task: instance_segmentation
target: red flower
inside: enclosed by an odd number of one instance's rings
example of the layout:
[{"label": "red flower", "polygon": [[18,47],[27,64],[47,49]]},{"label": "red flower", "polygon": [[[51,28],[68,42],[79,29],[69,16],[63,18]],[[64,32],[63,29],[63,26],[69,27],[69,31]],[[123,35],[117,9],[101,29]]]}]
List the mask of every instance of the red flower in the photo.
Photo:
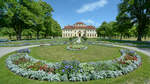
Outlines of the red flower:
[{"label": "red flower", "polygon": [[43,68],[44,67],[40,66],[39,70],[43,70]]},{"label": "red flower", "polygon": [[33,66],[29,66],[28,69],[35,67]]},{"label": "red flower", "polygon": [[121,64],[126,64],[124,60],[123,62],[122,58],[119,62]]},{"label": "red flower", "polygon": [[136,60],[137,62],[137,57],[135,56],[134,55],[133,60]]},{"label": "red flower", "polygon": [[48,74],[51,74],[53,72],[48,72]]}]

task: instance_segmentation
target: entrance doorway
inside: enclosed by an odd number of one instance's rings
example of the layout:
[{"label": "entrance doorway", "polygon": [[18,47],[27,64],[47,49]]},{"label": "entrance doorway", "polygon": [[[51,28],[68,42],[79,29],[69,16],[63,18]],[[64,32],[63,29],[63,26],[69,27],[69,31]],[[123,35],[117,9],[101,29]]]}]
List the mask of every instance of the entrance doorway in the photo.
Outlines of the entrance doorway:
[{"label": "entrance doorway", "polygon": [[78,34],[79,37],[81,37],[81,31],[79,31]]}]

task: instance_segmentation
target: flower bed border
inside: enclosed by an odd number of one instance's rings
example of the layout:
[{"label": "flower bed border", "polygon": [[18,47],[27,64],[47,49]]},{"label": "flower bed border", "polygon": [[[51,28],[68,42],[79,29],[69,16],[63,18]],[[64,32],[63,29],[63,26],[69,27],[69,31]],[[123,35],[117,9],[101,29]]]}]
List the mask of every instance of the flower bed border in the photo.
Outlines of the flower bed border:
[{"label": "flower bed border", "polygon": [[[131,64],[126,67],[123,67],[122,70],[110,71],[112,70],[105,70],[97,72],[94,71],[92,74],[87,74],[89,75],[85,74],[77,73],[70,74],[73,76],[69,79],[66,78],[68,77],[64,76],[66,75],[62,76],[58,73],[55,74],[51,73],[50,74],[43,71],[33,71],[28,69],[24,69],[17,66],[18,65],[13,64],[12,60],[16,58],[18,55],[16,54],[14,55],[12,55],[7,58],[6,62],[7,66],[10,70],[18,75],[19,75],[26,78],[39,80],[56,81],[85,81],[101,79],[106,78],[112,78],[127,74],[128,73],[133,71],[141,65],[141,58],[140,56],[136,54],[135,56],[137,57],[137,61],[135,61],[135,62]],[[39,61],[48,65],[48,66],[55,67],[60,64],[60,62],[52,63],[46,63],[46,61],[44,61],[38,60],[30,56],[29,57],[27,53],[25,56],[24,54],[24,57],[29,59],[33,61]],[[119,60],[123,58],[126,54],[126,50],[123,49],[121,50],[120,51],[122,55],[122,56],[116,59],[112,60],[104,61],[106,62],[111,63],[115,60]],[[95,62],[91,62],[88,64],[93,63],[100,63],[103,61],[99,61]]]}]

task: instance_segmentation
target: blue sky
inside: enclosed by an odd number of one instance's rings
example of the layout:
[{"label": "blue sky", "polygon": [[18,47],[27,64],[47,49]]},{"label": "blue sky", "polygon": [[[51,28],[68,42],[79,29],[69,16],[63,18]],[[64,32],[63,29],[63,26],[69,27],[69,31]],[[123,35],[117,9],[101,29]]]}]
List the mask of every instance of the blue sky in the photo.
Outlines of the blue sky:
[{"label": "blue sky", "polygon": [[108,21],[106,22],[114,21],[118,13],[118,7],[117,7],[120,2],[120,0],[43,0],[50,4],[53,8],[54,10],[53,14],[53,18],[60,24],[62,28],[66,25],[71,25],[77,22],[83,22],[89,25],[93,25],[97,27],[100,26],[103,21]]}]

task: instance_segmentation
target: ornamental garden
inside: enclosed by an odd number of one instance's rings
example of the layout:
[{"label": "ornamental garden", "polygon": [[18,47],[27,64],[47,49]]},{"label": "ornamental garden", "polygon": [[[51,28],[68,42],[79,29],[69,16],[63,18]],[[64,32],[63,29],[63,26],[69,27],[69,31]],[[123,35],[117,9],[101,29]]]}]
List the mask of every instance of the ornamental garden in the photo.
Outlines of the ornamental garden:
[{"label": "ornamental garden", "polygon": [[[79,83],[85,83],[89,84],[100,83],[108,84],[110,83],[114,84],[127,83],[126,81],[131,81],[135,80],[140,84],[139,78],[142,78],[144,80],[148,80],[149,69],[148,64],[150,64],[149,59],[149,57],[139,52],[132,50],[120,47],[114,45],[127,46],[126,44],[114,43],[110,43],[110,42],[97,39],[88,39],[84,37],[72,37],[74,38],[64,39],[42,40],[38,40],[34,42],[34,39],[31,43],[30,45],[30,41],[20,41],[17,43],[11,42],[16,46],[9,46],[9,48],[17,46],[16,47],[16,48],[35,45],[39,45],[31,48],[20,49],[14,52],[2,57],[0,60],[1,67],[0,71],[1,71],[0,77],[4,77],[0,80],[0,82],[5,83],[7,83],[6,80],[10,80],[10,84],[15,84],[19,83],[24,84],[36,83],[39,82],[39,84],[67,83],[69,84],[72,83],[78,84]],[[5,47],[8,47],[7,43],[2,43],[0,44],[5,44]],[[17,45],[20,44],[26,44],[29,43],[28,45]],[[132,77],[136,78],[132,80],[131,79]],[[36,43],[39,41],[41,43]],[[21,81],[25,82],[27,83],[21,83],[23,82]],[[9,78],[14,77],[11,79]],[[131,44],[130,47],[132,46]],[[144,82],[143,80],[142,83]]]},{"label": "ornamental garden", "polygon": [[[106,43],[94,42],[91,43],[86,41],[82,38],[72,38],[70,41],[66,42],[58,42],[57,45],[55,41],[54,45],[41,45],[38,47],[33,48],[29,49],[22,49],[8,56],[6,60],[6,67],[13,73],[21,77],[29,79],[42,81],[57,82],[67,81],[74,82],[79,82],[104,79],[116,78],[120,76],[126,75],[133,72],[133,71],[137,69],[142,65],[142,61],[141,56],[134,51],[125,49],[117,48],[112,45],[106,45]],[[97,61],[91,61],[95,54],[97,57],[96,53],[101,53],[103,52],[106,57],[108,55],[108,57],[103,58],[108,60],[93,59]],[[111,53],[111,49],[115,50],[115,54],[114,58],[111,58],[111,54],[105,54],[106,52],[105,52],[101,51],[101,48],[107,50]],[[35,55],[42,50],[43,49],[41,52],[48,54],[48,57],[43,57],[47,55],[42,54],[38,54],[42,56]],[[88,54],[89,58],[91,58],[90,60],[80,55],[86,55],[85,56]],[[67,60],[62,54],[66,55],[66,57],[68,56],[70,60]],[[74,54],[80,54],[77,56],[72,57],[70,56]],[[50,51],[55,48],[56,46],[56,50],[55,52],[51,52]],[[99,48],[99,52],[95,51],[94,47],[95,48]],[[83,52],[91,52],[85,54],[81,54]],[[98,54],[100,59],[102,56],[102,54]],[[54,55],[58,55],[57,58],[53,58],[56,56]],[[60,49],[57,50],[57,48],[62,48]],[[92,47],[93,51],[89,51],[91,50]],[[54,47],[50,49],[49,50],[50,47]],[[48,53],[46,52],[50,52],[51,53]],[[49,55],[52,53],[54,54]],[[84,58],[81,58],[79,57],[83,57]],[[56,54],[58,53],[60,53],[60,54]],[[79,58],[81,59],[75,59]],[[45,60],[48,59],[50,59],[49,60]],[[91,54],[92,56],[89,55]],[[59,59],[62,58],[64,59]]]},{"label": "ornamental garden", "polygon": [[[118,4],[118,13],[114,21],[106,22],[108,19],[103,17],[99,19],[98,14],[103,14],[99,10],[99,3],[108,4],[107,1],[111,2],[113,6],[112,0],[98,0],[95,2],[91,1],[91,3],[82,6],[89,12],[93,12],[96,8],[98,13],[95,12],[96,16],[91,16],[93,13],[88,13],[83,16],[89,16],[95,18],[96,21],[101,21],[103,18],[107,20],[101,23],[97,23],[89,19],[84,21],[84,17],[82,17],[84,22],[78,22],[72,25],[64,26],[64,28],[61,28],[60,22],[55,20],[59,18],[55,18],[52,17],[54,13],[51,12],[58,11],[53,9],[48,0],[0,0],[0,84],[150,84],[150,0],[121,0]],[[70,11],[69,20],[66,15],[65,17],[65,9],[69,10],[68,3],[64,2],[66,3],[64,7],[68,7],[61,9],[64,13],[58,14],[60,16],[53,16],[61,18],[61,22],[70,24],[71,22],[70,18],[74,21],[75,18],[82,19],[76,15],[74,18]],[[108,16],[112,17],[111,13],[106,12]],[[96,27],[95,28],[94,24],[102,24]],[[60,6],[64,5],[62,0]],[[71,4],[77,1],[78,0],[71,2]],[[110,6],[106,8],[110,8],[110,12],[111,10]],[[78,6],[77,4],[72,6]],[[98,7],[94,7],[95,4]],[[89,25],[91,23],[94,25]]]}]

